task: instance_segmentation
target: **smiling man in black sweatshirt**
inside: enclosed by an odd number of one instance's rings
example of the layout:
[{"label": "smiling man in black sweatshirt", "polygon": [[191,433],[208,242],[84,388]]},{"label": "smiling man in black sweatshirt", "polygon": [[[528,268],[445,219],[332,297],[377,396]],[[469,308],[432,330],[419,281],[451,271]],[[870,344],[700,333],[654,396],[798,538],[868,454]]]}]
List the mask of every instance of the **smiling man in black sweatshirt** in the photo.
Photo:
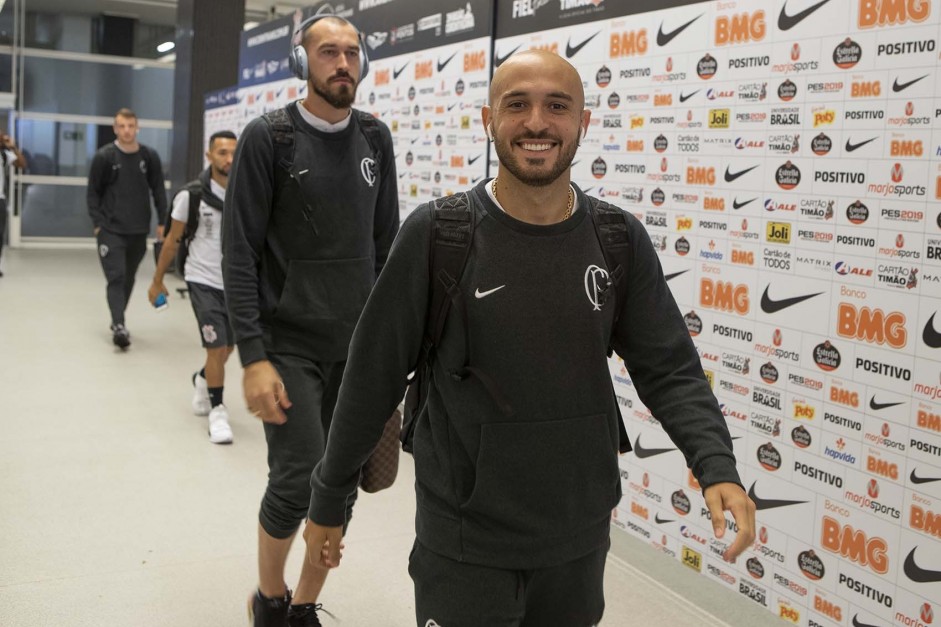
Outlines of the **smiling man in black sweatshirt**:
[{"label": "smiling man in black sweatshirt", "polygon": [[[719,537],[725,534],[724,510],[731,510],[740,531],[725,557],[732,560],[754,541],[754,507],[740,484],[729,432],[644,227],[624,211],[632,259],[617,288],[627,290],[622,310],[615,312],[619,298],[599,299],[595,288],[609,271],[594,223],[598,219],[592,201],[570,183],[569,168],[590,116],[576,69],[553,53],[531,51],[514,55],[496,70],[482,118],[500,159],[499,175],[467,193],[476,224],[470,256],[458,286],[467,316],[451,306],[442,337],[431,358],[426,400],[416,420],[412,442],[416,469],[417,537],[408,568],[415,583],[417,624],[450,627],[586,627],[599,623],[604,610],[603,573],[609,543],[610,515],[621,496],[618,466],[619,416],[606,357],[609,345],[623,358],[641,398],[681,450],[701,486]],[[311,477],[313,492],[306,535],[309,559],[325,567],[338,567],[346,501],[355,490],[361,467],[378,440],[387,415],[402,397],[408,373],[417,366],[424,336],[429,295],[432,209],[425,204],[406,220],[355,331],[326,452]],[[474,370],[488,376],[455,377],[468,345]],[[502,410],[496,398],[507,398],[512,411]]]}]

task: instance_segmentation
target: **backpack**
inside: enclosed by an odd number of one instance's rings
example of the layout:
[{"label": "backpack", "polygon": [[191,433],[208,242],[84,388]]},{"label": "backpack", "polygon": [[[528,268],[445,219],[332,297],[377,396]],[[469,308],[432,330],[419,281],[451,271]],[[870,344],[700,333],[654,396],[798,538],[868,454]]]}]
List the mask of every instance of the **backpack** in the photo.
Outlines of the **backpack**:
[{"label": "backpack", "polygon": [[[275,190],[280,189],[286,176],[296,181],[300,179],[294,163],[295,130],[292,118],[286,107],[265,113],[262,117],[267,121],[275,152],[276,173]],[[383,157],[379,122],[373,115],[356,109],[352,109],[362,133],[373,151],[376,171],[374,175],[380,170]],[[298,185],[304,205],[302,209],[305,220],[314,232],[319,235],[319,231],[313,219],[313,210],[316,203],[311,201],[304,192],[302,186]]]},{"label": "backpack", "polygon": [[[106,187],[112,185],[116,182],[120,172],[119,155],[119,148],[112,142],[104,145],[104,152],[110,166],[110,172],[108,180],[105,184]],[[146,164],[148,171],[148,177],[154,164],[151,150],[143,144],[139,144],[139,151]]]},{"label": "backpack", "polygon": [[[209,185],[211,171],[207,168],[195,179],[185,184],[176,194],[185,191],[189,193],[189,201],[188,212],[183,234],[180,239],[174,264],[174,271],[182,277],[185,271],[185,263],[188,256],[188,250],[198,228],[199,222],[199,206],[204,199],[211,208],[222,211],[223,201],[213,194]],[[168,212],[165,227],[165,233],[169,233],[172,223],[171,212]]]},{"label": "backpack", "polygon": [[[440,342],[448,312],[452,304],[458,308],[466,327],[467,315],[463,297],[458,287],[471,249],[475,227],[474,197],[466,191],[433,201],[432,214],[430,265],[431,286],[423,341],[416,368],[410,380],[404,403],[404,422],[400,438],[403,450],[412,453],[412,437],[417,419],[427,397],[428,374],[427,370],[434,355],[434,349]],[[632,262],[629,232],[626,218],[621,210],[604,201],[589,196],[588,213],[600,244],[607,267],[611,268],[608,283],[599,295],[603,306],[613,287],[616,300],[614,327],[627,298],[627,290],[623,280]],[[501,412],[508,416],[513,414],[514,410],[490,376],[469,364],[469,335],[465,334],[464,364],[448,373],[453,378],[461,381],[473,375],[483,384]],[[619,437],[618,452],[625,453],[632,449],[621,414],[619,404],[614,402],[618,415]],[[608,356],[613,355],[613,349],[608,346]]]}]

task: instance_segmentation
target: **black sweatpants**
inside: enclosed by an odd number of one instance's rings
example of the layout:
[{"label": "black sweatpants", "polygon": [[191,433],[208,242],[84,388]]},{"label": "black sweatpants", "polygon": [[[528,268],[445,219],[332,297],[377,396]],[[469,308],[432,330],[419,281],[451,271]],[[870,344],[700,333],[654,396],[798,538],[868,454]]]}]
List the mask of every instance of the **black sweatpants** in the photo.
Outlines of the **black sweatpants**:
[{"label": "black sweatpants", "polygon": [[409,574],[414,581],[417,627],[593,627],[599,623],[605,610],[603,578],[609,545],[574,561],[552,567],[523,570],[500,569],[455,561],[428,550],[416,540],[409,558]]},{"label": "black sweatpants", "polygon": [[0,254],[2,254],[3,247],[4,247],[7,223],[8,221],[7,202],[5,198],[0,198]]},{"label": "black sweatpants", "polygon": [[107,300],[111,315],[112,324],[124,324],[125,320],[124,314],[132,292],[138,267],[146,251],[147,234],[133,235],[118,234],[101,229],[97,237],[99,259],[107,281]]},{"label": "black sweatpants", "polygon": [[[283,539],[290,537],[306,518],[311,498],[310,478],[314,467],[322,458],[346,362],[318,362],[293,355],[269,354],[268,358],[281,376],[292,405],[286,412],[287,422],[281,425],[264,423],[268,452],[269,475],[267,488],[262,500],[259,516],[261,526],[272,538]],[[349,521],[354,498],[348,504],[347,517]]]}]

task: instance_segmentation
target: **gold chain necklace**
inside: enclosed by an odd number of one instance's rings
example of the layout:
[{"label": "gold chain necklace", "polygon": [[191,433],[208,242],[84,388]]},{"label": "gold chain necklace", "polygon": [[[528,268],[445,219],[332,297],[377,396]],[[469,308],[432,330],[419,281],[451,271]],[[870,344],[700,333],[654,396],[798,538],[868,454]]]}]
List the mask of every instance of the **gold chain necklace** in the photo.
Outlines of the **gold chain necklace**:
[{"label": "gold chain necklace", "polygon": [[[568,201],[566,211],[561,221],[565,221],[571,217],[574,206],[575,195],[571,185],[568,190]],[[495,177],[491,184],[491,190],[494,197],[499,202],[497,194],[497,184],[498,178]]]}]

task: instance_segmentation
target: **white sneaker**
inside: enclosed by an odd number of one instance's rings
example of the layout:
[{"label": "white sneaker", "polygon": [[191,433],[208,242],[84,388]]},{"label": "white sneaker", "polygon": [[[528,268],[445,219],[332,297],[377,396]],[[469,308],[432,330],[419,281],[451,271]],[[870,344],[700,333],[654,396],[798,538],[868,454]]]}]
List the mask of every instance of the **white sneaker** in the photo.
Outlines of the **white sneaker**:
[{"label": "white sneaker", "polygon": [[209,423],[208,430],[210,441],[216,444],[227,444],[233,442],[233,434],[230,426],[228,422],[228,413],[226,407],[221,404],[210,410],[208,419]]},{"label": "white sneaker", "polygon": [[192,401],[192,406],[194,414],[200,416],[205,416],[210,414],[211,408],[211,404],[208,389],[208,385],[206,379],[197,372],[193,376],[194,395]]}]

